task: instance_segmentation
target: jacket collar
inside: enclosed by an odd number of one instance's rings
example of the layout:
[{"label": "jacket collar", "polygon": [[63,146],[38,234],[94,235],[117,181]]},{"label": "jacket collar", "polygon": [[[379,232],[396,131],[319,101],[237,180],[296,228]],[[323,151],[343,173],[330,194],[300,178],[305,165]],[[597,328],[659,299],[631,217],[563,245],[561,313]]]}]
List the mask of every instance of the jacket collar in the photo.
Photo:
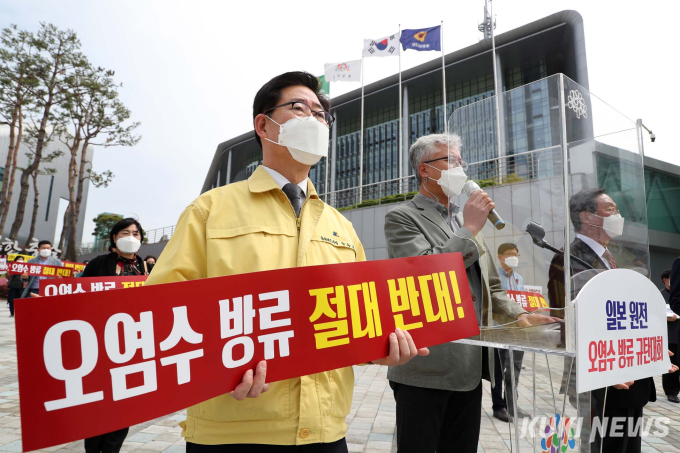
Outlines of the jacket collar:
[{"label": "jacket collar", "polygon": [[419,211],[422,216],[440,228],[449,239],[453,233],[450,227],[433,201],[435,200],[429,200],[422,194],[418,193],[411,201]]},{"label": "jacket collar", "polygon": [[591,247],[579,238],[578,237],[572,242],[571,246],[579,250],[581,256],[576,255],[573,251],[570,251],[571,254],[577,256],[590,264],[593,268],[598,269],[607,269],[607,267],[604,263],[602,259],[595,253]]},{"label": "jacket collar", "polygon": [[[274,180],[260,164],[248,179],[248,184],[249,190],[253,193],[261,193],[276,190],[281,190]],[[308,183],[307,198],[318,198],[318,196],[314,186],[309,177],[307,179]]]}]

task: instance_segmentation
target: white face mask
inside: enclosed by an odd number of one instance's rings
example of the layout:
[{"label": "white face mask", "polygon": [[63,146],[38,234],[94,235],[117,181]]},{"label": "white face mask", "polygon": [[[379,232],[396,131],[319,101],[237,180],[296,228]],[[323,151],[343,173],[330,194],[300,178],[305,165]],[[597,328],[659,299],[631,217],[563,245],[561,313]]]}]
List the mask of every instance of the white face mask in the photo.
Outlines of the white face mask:
[{"label": "white face mask", "polygon": [[45,258],[47,258],[52,255],[50,254],[52,253],[50,249],[41,249],[39,252],[40,257]]},{"label": "white face mask", "polygon": [[623,232],[624,222],[625,219],[619,214],[611,215],[607,217],[598,216],[595,214],[591,214],[603,219],[603,223],[602,227],[610,238],[614,238],[622,235]]},{"label": "white face mask", "polygon": [[519,258],[514,256],[510,256],[512,257],[506,257],[505,260],[505,264],[509,267],[514,269],[514,268],[518,267],[519,263]]},{"label": "white face mask", "polygon": [[[460,195],[464,185],[467,180],[467,176],[461,167],[456,167],[441,171],[441,177],[437,181],[438,185],[442,187],[444,194],[449,198]],[[431,167],[437,169],[431,165],[425,164]]]},{"label": "white face mask", "polygon": [[311,166],[317,163],[322,157],[326,157],[328,153],[329,132],[329,128],[311,116],[305,119],[292,118],[282,125],[267,116],[271,121],[280,126],[278,142],[265,138],[266,140],[279,145],[287,147],[293,158],[302,164]]},{"label": "white face mask", "polygon": [[129,236],[125,237],[116,239],[116,247],[120,252],[125,253],[136,253],[139,249],[141,245],[141,241],[133,236]]}]

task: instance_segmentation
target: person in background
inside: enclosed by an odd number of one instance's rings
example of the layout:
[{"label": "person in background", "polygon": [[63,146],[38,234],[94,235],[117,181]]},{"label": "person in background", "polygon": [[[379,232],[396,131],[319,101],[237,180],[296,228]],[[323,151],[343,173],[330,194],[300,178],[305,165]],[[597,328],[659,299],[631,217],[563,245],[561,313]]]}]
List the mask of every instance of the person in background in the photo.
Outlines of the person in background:
[{"label": "person in background", "polygon": [[[130,218],[125,218],[114,225],[109,235],[112,253],[98,256],[88,263],[83,272],[82,277],[132,276],[141,275],[148,275],[146,264],[141,257],[136,254],[139,249],[144,238],[141,224],[137,220]],[[85,439],[85,453],[118,453],[127,435],[129,428],[124,428],[116,431]]]},{"label": "person in background", "polygon": [[[43,240],[38,243],[38,254],[40,255],[30,260],[26,263],[63,267],[62,261],[52,255],[52,245],[50,241],[46,240]],[[32,297],[32,295],[39,296],[39,281],[53,277],[31,276],[24,274],[22,277],[27,283],[21,295],[21,298]]]},{"label": "person in background", "polygon": [[152,256],[153,255],[148,255],[144,260],[147,264],[149,272],[151,272],[151,271],[155,265],[156,261],[157,261],[156,257]]},{"label": "person in background", "polygon": [[[671,270],[667,269],[662,272],[661,277],[664,286],[660,291],[667,305],[667,313],[668,345],[669,349],[675,353],[677,351],[680,338],[680,321],[678,321],[679,316],[670,308],[670,282]],[[662,383],[665,395],[671,403],[680,403],[678,396],[680,392],[680,382],[679,373],[667,373],[662,376]],[[680,364],[680,356],[676,355],[670,357],[671,363],[676,365]]]},{"label": "person in background", "polygon": [[84,264],[84,268],[79,272],[74,275],[74,277],[82,277],[84,272],[85,267],[87,267],[87,265],[89,262],[89,260],[85,260],[82,264]]},{"label": "person in background", "polygon": [[[623,234],[625,221],[618,209],[617,203],[607,194],[605,188],[587,188],[571,196],[569,201],[570,219],[576,233],[576,237],[569,246],[571,255],[582,260],[595,270],[602,271],[638,268],[644,265],[638,257],[617,243],[615,239]],[[647,403],[656,401],[656,390],[653,378],[649,377],[594,390],[591,393],[593,403],[602,426],[610,426],[602,437],[599,429],[591,448],[595,451],[614,452],[636,453],[641,451],[641,431],[636,431],[632,428],[642,423],[643,409]],[[564,257],[557,253],[551,263],[549,273],[548,292],[551,308],[565,308],[564,270]],[[572,405],[576,406],[576,371],[565,358],[565,364],[561,392],[568,392]],[[572,277],[590,269],[582,263],[570,259]],[[625,422],[616,429],[623,430],[624,436],[612,436],[614,421],[619,417]],[[572,301],[576,295],[575,285],[572,285]],[[670,372],[678,367],[671,365]],[[571,367],[571,374],[567,371]]]},{"label": "person in background", "polygon": [[[514,417],[514,393],[508,390],[512,390],[511,372],[509,367],[510,359],[508,351],[504,349],[496,349],[494,375],[495,384],[492,389],[493,416],[502,421],[509,422]],[[513,243],[503,243],[498,248],[498,270],[503,289],[507,291],[525,291],[523,277],[515,271],[519,264],[519,254],[517,245]],[[515,388],[518,384],[524,353],[523,351],[514,351],[513,355],[515,371]],[[517,411],[520,418],[529,417],[530,415],[518,407]],[[505,398],[503,398],[503,379],[505,383]]]},{"label": "person in background", "polygon": [[137,253],[144,238],[141,224],[136,220],[132,218],[127,218],[120,221],[114,225],[109,235],[111,253],[98,256],[88,263],[83,272],[82,277],[111,276],[149,275],[148,268],[145,262]]},{"label": "person in background", "polygon": [[[21,298],[23,290],[23,281],[21,275],[9,275],[8,286],[8,294],[7,299],[10,313],[10,317],[14,317],[14,299]],[[25,259],[21,256],[16,256],[14,262],[23,263]]]}]

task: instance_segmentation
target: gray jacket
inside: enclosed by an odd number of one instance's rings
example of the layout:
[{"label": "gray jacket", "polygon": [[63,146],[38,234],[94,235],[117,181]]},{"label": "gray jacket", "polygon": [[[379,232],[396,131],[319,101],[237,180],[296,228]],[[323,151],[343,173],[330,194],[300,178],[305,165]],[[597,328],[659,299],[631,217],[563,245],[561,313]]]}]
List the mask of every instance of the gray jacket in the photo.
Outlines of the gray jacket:
[{"label": "gray jacket", "polygon": [[[29,276],[28,282],[22,293],[22,298],[27,297],[30,289],[37,276]],[[53,256],[49,256],[46,265],[63,267],[63,263],[57,258]],[[40,257],[36,257],[27,261],[28,264],[40,264]]]},{"label": "gray jacket", "polygon": [[[482,278],[482,301],[473,298],[477,313],[481,313],[484,320],[483,325],[492,325],[492,319],[502,323],[510,322],[525,311],[505,294],[491,253],[481,233],[474,237],[467,228],[459,228],[455,234],[435,206],[419,193],[410,201],[387,213],[385,220],[385,232],[389,258],[398,258],[442,253],[461,252],[467,269],[478,263]],[[480,383],[482,372],[482,348],[478,346],[448,343],[430,347],[430,355],[416,357],[404,365],[388,368],[388,380],[414,386],[455,391],[467,391],[475,389]],[[489,353],[489,371],[493,377],[493,355]],[[456,214],[458,225],[463,225],[463,214]]]}]

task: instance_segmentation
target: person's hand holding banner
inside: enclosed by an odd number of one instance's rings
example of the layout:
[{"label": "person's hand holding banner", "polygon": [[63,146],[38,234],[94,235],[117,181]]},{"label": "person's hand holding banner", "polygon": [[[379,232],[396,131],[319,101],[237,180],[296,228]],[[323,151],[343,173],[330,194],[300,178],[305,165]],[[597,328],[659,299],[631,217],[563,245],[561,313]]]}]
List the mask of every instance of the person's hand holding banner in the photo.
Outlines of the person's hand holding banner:
[{"label": "person's hand holding banner", "polygon": [[[69,281],[56,287],[56,294],[73,293],[16,302],[16,326],[23,450],[30,451],[105,433],[162,416],[229,392],[236,399],[259,396],[273,382],[369,362],[395,366],[427,351],[426,347],[480,334],[461,253],[454,253],[391,260],[293,268],[160,285],[132,287],[141,282],[129,282],[128,289],[78,293]],[[76,279],[83,282],[82,289],[94,289],[85,279]]]},{"label": "person's hand holding banner", "polygon": [[257,364],[255,372],[255,376],[253,376],[253,370],[247,370],[241,382],[233,391],[229,392],[231,396],[240,401],[246,398],[257,398],[260,394],[269,390],[269,384],[265,382],[266,378],[266,370],[267,364],[264,359]]},{"label": "person's hand holding banner", "polygon": [[[403,331],[398,328],[389,335],[389,354],[385,358],[372,361],[371,363],[386,366],[393,366],[405,364],[414,357],[419,355],[424,356],[429,354],[428,348],[416,348],[413,340],[408,331]],[[269,389],[269,384],[265,382],[266,376],[267,363],[263,360],[256,365],[255,377],[252,370],[246,371],[241,382],[233,391],[228,393],[237,400],[242,400],[246,398],[255,398]]]},{"label": "person's hand holding banner", "polygon": [[382,359],[374,360],[373,363],[386,366],[393,366],[405,364],[407,362],[418,355],[425,356],[429,354],[429,350],[426,348],[417,349],[413,340],[407,330],[403,331],[398,328],[394,332],[389,335],[389,352],[388,356]]}]

